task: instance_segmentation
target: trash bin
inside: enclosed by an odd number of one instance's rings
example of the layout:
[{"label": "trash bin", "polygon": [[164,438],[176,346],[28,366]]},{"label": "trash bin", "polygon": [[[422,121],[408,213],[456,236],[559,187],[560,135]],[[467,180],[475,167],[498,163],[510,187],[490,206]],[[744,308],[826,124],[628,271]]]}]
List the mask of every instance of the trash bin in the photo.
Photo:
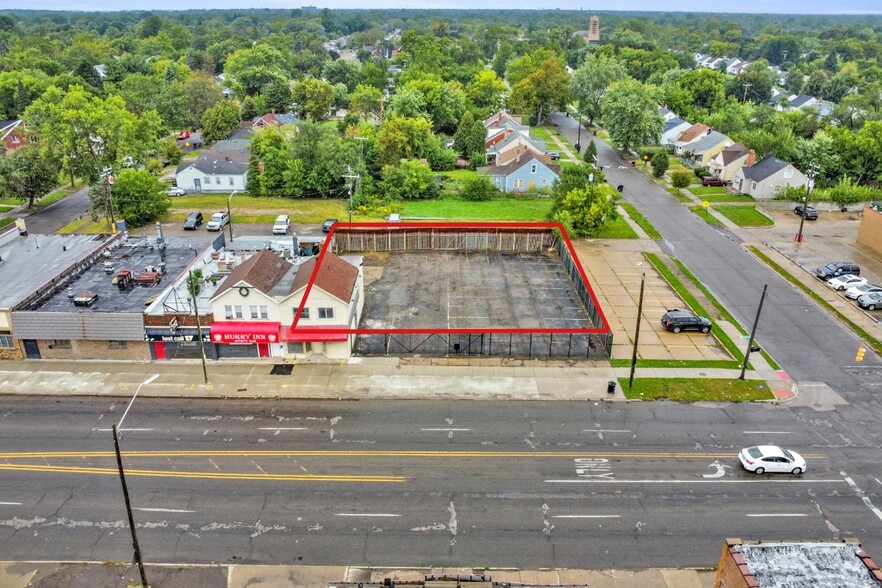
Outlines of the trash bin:
[{"label": "trash bin", "polygon": [[617,186],[617,191],[620,193],[622,193],[624,188],[624,186],[620,184],[620,185]]},{"label": "trash bin", "polygon": [[615,381],[608,381],[607,392],[609,395],[615,394],[617,382]]}]

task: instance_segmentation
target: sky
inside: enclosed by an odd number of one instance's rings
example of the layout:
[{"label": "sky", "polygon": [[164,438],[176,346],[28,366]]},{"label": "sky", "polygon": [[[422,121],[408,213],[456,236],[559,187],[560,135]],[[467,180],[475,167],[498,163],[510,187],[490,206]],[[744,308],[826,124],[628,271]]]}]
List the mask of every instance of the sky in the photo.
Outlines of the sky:
[{"label": "sky", "polygon": [[[528,6],[532,9],[546,9],[630,11],[647,11],[720,13],[722,8],[728,12],[794,14],[882,14],[882,0],[739,0],[735,2],[714,2],[706,0],[596,0],[592,2],[580,0],[534,0],[528,4],[513,3],[509,0],[485,0],[479,4],[482,9],[508,9]],[[25,2],[18,0],[0,0],[0,9],[68,10],[91,11],[147,10],[180,10],[195,9],[266,8],[290,9],[306,5],[333,8],[476,8],[475,0],[318,0],[308,1],[274,0],[32,0]]]}]

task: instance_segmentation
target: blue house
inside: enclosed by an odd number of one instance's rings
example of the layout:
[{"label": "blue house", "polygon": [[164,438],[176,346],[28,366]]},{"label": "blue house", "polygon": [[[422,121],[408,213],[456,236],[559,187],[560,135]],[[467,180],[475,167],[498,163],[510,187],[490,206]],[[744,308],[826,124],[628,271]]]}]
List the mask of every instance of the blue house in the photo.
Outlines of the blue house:
[{"label": "blue house", "polygon": [[494,185],[502,192],[528,192],[550,187],[554,180],[560,176],[560,166],[550,164],[546,156],[537,156],[531,151],[527,151],[501,166],[494,165],[478,169],[480,174],[489,176]]}]

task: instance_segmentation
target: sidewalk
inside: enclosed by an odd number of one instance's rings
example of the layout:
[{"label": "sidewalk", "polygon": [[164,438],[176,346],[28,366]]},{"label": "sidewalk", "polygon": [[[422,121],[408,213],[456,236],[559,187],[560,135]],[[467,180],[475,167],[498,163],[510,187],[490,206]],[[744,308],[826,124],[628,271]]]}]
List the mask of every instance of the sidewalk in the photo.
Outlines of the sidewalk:
[{"label": "sidewalk", "polygon": [[[339,566],[284,566],[214,565],[202,566],[154,565],[146,564],[145,574],[150,585],[156,588],[164,586],[197,586],[201,588],[289,588],[294,587],[327,588],[336,584],[348,583],[381,586],[386,578],[396,582],[423,582],[427,574],[452,576],[474,574],[489,576],[493,583],[508,583],[514,585],[562,586],[585,586],[589,588],[711,588],[716,572],[685,569],[652,569],[639,571],[555,569],[527,570],[460,569],[440,568],[404,570]],[[81,586],[124,587],[141,584],[137,567],[127,563],[120,565],[109,562],[81,563],[51,562],[0,562],[0,584],[5,588],[39,588],[45,586]]]}]

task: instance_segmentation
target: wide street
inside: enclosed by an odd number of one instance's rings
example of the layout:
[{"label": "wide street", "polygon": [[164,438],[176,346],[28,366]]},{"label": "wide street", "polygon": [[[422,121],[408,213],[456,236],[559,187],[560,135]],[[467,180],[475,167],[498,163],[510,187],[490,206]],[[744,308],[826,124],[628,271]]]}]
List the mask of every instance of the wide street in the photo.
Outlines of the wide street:
[{"label": "wide street", "polygon": [[[716,565],[723,537],[820,540],[859,536],[870,553],[882,553],[882,489],[877,466],[879,441],[858,437],[846,440],[827,427],[812,425],[790,410],[767,404],[680,405],[671,403],[314,402],[185,400],[138,398],[125,418],[122,449],[140,542],[147,561],[333,564],[631,568]],[[41,559],[130,560],[132,549],[109,429],[125,412],[129,399],[0,398],[0,470],[0,560]],[[809,463],[805,475],[755,475],[742,470],[735,455],[742,446],[771,441],[800,448]]]}]

